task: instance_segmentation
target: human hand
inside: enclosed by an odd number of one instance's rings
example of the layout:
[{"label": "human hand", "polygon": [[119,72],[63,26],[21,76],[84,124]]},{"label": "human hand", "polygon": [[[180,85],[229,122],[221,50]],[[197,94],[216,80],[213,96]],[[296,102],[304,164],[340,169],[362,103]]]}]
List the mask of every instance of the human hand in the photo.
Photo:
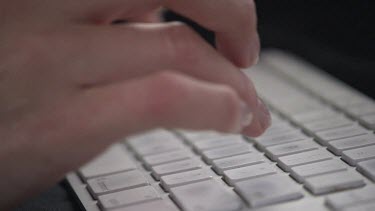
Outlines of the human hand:
[{"label": "human hand", "polygon": [[[259,48],[254,5],[253,0],[189,0],[108,0],[26,1],[16,0],[11,1],[0,1],[0,135],[1,139],[0,162],[3,178],[0,182],[0,207],[9,205],[47,187],[62,178],[65,173],[79,167],[119,138],[155,127],[196,129],[213,129],[225,132],[241,132],[250,136],[258,136],[269,126],[270,119],[268,111],[258,98],[254,86],[239,68],[249,66],[256,62]],[[185,25],[178,23],[135,23],[148,19],[142,17],[162,6],[168,8],[193,20],[216,33],[218,51],[211,47]],[[110,25],[114,19],[132,20],[128,25]]]}]

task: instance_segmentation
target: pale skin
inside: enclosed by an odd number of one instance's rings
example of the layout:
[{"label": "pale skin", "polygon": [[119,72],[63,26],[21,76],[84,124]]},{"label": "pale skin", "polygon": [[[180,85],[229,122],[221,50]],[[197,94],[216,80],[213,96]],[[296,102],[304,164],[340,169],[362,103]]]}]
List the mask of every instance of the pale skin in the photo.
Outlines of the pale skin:
[{"label": "pale skin", "polygon": [[[239,68],[256,64],[259,51],[259,42],[256,26],[255,4],[252,0],[56,0],[12,1],[0,0],[0,167],[1,171],[0,190],[0,210],[16,207],[23,201],[44,190],[63,178],[65,174],[84,164],[120,138],[157,127],[194,129],[201,130],[210,129],[225,132],[242,133],[249,136],[258,136],[270,125],[270,117],[266,107],[258,98],[253,84]],[[216,33],[217,50],[203,41],[193,30],[181,23],[159,23],[155,11],[162,7],[167,8],[187,17]],[[109,25],[114,19],[123,19],[131,22],[124,25]],[[242,115],[252,113],[251,124],[244,124]]]}]

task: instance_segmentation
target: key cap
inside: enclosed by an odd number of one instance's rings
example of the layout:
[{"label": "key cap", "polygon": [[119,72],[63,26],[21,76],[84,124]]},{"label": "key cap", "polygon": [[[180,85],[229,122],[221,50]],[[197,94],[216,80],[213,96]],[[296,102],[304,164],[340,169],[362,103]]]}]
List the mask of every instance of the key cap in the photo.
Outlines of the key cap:
[{"label": "key cap", "polygon": [[375,158],[375,146],[366,146],[368,147],[364,147],[350,150],[344,151],[343,151],[342,155],[342,159],[351,165],[354,166],[359,162]]},{"label": "key cap", "polygon": [[87,182],[90,192],[95,196],[106,194],[118,191],[135,188],[148,185],[149,184],[143,175],[137,170],[132,170],[134,171],[123,172],[106,176],[104,176],[88,180]]},{"label": "key cap", "polygon": [[290,168],[301,165],[308,164],[321,161],[328,160],[332,159],[332,156],[327,150],[323,149],[318,149],[320,150],[316,150],[295,154],[286,156],[278,158],[278,165],[284,170],[289,172]]},{"label": "key cap", "polygon": [[329,173],[347,170],[347,168],[344,163],[337,160],[328,160],[326,161],[318,162],[300,166],[298,166],[291,168],[291,176],[301,183],[307,178],[309,177],[316,176]]},{"label": "key cap", "polygon": [[225,188],[226,187],[219,182],[212,180],[205,181],[188,185],[171,188],[171,196],[181,208],[185,211],[195,211],[199,210],[210,211],[236,211],[241,210],[244,206],[241,200],[232,190]]},{"label": "key cap", "polygon": [[196,161],[191,159],[187,159],[189,160],[184,160],[166,164],[159,165],[152,167],[152,175],[158,180],[159,180],[161,176],[167,175],[170,174],[179,173],[185,171],[193,170],[198,169],[202,167],[203,166]]},{"label": "key cap", "polygon": [[171,188],[183,185],[187,185],[192,183],[199,182],[205,180],[212,179],[213,177],[208,173],[206,169],[197,169],[199,170],[194,170],[180,173],[163,176],[162,176],[160,180],[162,185],[165,190],[169,190]]},{"label": "key cap", "polygon": [[334,140],[346,138],[366,134],[369,132],[362,127],[358,125],[352,125],[354,126],[349,126],[327,130],[316,133],[319,143],[320,141],[323,145],[327,145],[327,142]]},{"label": "key cap", "polygon": [[276,172],[276,168],[273,166],[267,163],[260,163],[262,164],[257,164],[255,165],[238,168],[230,170],[224,171],[224,177],[227,182],[232,186],[237,182],[262,176],[268,175],[277,173]]},{"label": "key cap", "polygon": [[173,141],[178,140],[178,138],[176,135],[169,131],[161,129],[155,129],[157,130],[152,130],[148,132],[143,133],[139,135],[131,136],[127,138],[126,139],[126,143],[132,148],[137,147],[141,147],[145,145],[147,145],[151,142],[158,142],[163,141],[167,142],[172,140]]},{"label": "key cap", "polygon": [[202,155],[204,160],[209,164],[211,164],[213,160],[221,158],[229,157],[231,156],[243,154],[253,152],[255,151],[253,147],[249,144],[245,143],[247,144],[235,144],[231,146],[223,147],[215,149],[203,151]]},{"label": "key cap", "polygon": [[346,111],[353,116],[360,116],[368,114],[375,114],[375,103],[371,102],[373,103],[365,103],[353,106],[351,106],[346,108]]},{"label": "key cap", "polygon": [[297,122],[301,123],[305,123],[322,120],[326,120],[331,118],[334,117],[339,116],[339,113],[331,109],[326,109],[322,110],[319,110],[311,112],[304,113],[292,116],[292,119]]},{"label": "key cap", "polygon": [[99,205],[105,210],[109,210],[111,209],[129,205],[138,204],[136,203],[146,202],[154,200],[161,199],[160,198],[154,188],[150,186],[144,186],[146,187],[142,187],[118,192],[99,196],[98,199]]},{"label": "key cap", "polygon": [[375,182],[375,159],[370,160],[364,161],[358,163],[358,168],[357,166],[358,171],[362,173],[370,179]]},{"label": "key cap", "polygon": [[237,168],[252,165],[262,163],[266,160],[264,158],[261,154],[254,152],[255,153],[251,153],[224,158],[215,160],[212,162],[213,168],[219,175],[222,175],[224,171],[235,168]]},{"label": "key cap", "polygon": [[103,176],[120,172],[132,170],[136,168],[134,161],[125,153],[124,147],[120,144],[116,144],[107,149],[106,151],[87,164],[80,168],[79,172],[82,177],[87,180],[88,179],[100,176]]},{"label": "key cap", "polygon": [[276,161],[279,157],[298,153],[303,152],[314,150],[319,148],[321,147],[312,140],[307,140],[305,141],[300,141],[289,143],[273,146],[267,147],[265,150],[266,154],[271,160]]},{"label": "key cap", "polygon": [[371,201],[375,200],[375,187],[373,186],[368,186],[361,189],[343,192],[328,196],[325,203],[331,208],[335,211],[343,210],[344,209],[357,204],[362,204]]},{"label": "key cap", "polygon": [[305,187],[314,194],[316,195],[321,194],[344,190],[346,189],[357,188],[365,185],[364,181],[363,180],[359,175],[354,172],[342,171],[343,172],[339,172],[308,178],[305,181]]},{"label": "key cap", "polygon": [[293,131],[291,132],[279,135],[277,135],[266,137],[261,137],[256,139],[256,142],[259,147],[260,148],[264,150],[264,148],[280,144],[289,143],[291,142],[304,140],[308,139],[308,137],[299,131]]},{"label": "key cap", "polygon": [[179,211],[179,209],[174,205],[170,201],[169,203],[165,200],[156,200],[154,201],[148,202],[134,205],[120,208],[113,210],[114,211],[148,211],[152,210],[159,211]]},{"label": "key cap", "polygon": [[140,145],[134,146],[133,149],[138,156],[141,157],[148,155],[152,155],[179,150],[183,149],[184,147],[181,141],[176,139],[166,140],[159,139],[157,140],[150,141],[146,144],[147,143]]},{"label": "key cap", "polygon": [[313,133],[325,130],[338,128],[346,126],[349,126],[353,124],[353,121],[343,116],[338,116],[340,117],[326,119],[324,120],[316,121],[304,124],[303,127],[307,130]]},{"label": "key cap", "polygon": [[189,131],[183,130],[185,131],[179,131],[179,132],[188,143],[192,143],[201,141],[205,140],[220,137],[224,135],[215,131]]},{"label": "key cap", "polygon": [[369,128],[373,130],[375,130],[375,114],[371,114],[373,115],[368,115],[362,116],[360,117],[360,121]]},{"label": "key cap", "polygon": [[348,150],[363,147],[372,146],[370,145],[375,145],[375,136],[372,134],[365,134],[367,135],[362,135],[333,141],[327,143],[328,149],[337,155],[341,155],[344,150]]},{"label": "key cap", "polygon": [[221,137],[210,139],[209,139],[193,143],[193,146],[196,151],[200,153],[205,150],[211,149],[238,144],[245,143],[244,139],[239,135],[226,135]]},{"label": "key cap", "polygon": [[369,202],[367,203],[358,205],[351,207],[348,208],[343,211],[371,211],[375,210],[375,202]]},{"label": "key cap", "polygon": [[303,197],[300,186],[296,184],[288,177],[284,175],[271,175],[273,176],[268,176],[251,180],[248,180],[236,183],[235,188],[236,192],[240,194],[251,207],[259,207],[279,203],[293,200],[298,199]]},{"label": "key cap", "polygon": [[274,123],[272,118],[272,124],[266,131],[262,136],[264,137],[271,136],[277,134],[282,134],[291,132],[296,130],[296,128],[292,126],[288,123],[286,122]]},{"label": "key cap", "polygon": [[192,154],[191,153],[186,151],[187,150],[178,150],[176,151],[168,152],[160,154],[147,156],[143,157],[143,161],[144,161],[146,166],[150,169],[152,165],[153,166],[168,163],[176,161],[179,161],[191,158],[192,156]]}]

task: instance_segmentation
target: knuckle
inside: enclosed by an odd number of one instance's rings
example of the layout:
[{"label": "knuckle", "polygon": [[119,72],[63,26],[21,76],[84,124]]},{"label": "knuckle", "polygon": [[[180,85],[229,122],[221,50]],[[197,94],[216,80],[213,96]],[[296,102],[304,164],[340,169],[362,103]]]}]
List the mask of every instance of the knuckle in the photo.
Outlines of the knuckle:
[{"label": "knuckle", "polygon": [[198,60],[199,56],[196,55],[199,53],[199,43],[200,39],[196,33],[188,26],[184,24],[175,22],[177,23],[170,24],[166,29],[163,34],[164,38],[164,46],[166,46],[166,51],[168,58],[172,58],[173,63],[180,64],[189,64]]}]

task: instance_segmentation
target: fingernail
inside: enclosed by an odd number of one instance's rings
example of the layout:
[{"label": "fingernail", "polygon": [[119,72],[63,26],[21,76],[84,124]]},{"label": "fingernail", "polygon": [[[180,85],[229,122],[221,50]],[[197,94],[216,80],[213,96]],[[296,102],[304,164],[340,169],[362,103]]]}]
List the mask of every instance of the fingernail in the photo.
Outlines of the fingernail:
[{"label": "fingernail", "polygon": [[253,114],[252,114],[251,110],[247,104],[243,102],[241,102],[241,113],[240,126],[240,130],[248,126],[252,123],[253,118]]},{"label": "fingernail", "polygon": [[258,98],[258,111],[260,119],[259,120],[261,124],[263,129],[267,129],[271,124],[271,116],[269,110],[266,105],[263,101],[262,99]]},{"label": "fingernail", "polygon": [[252,64],[253,65],[257,65],[259,61],[259,55],[256,55],[256,56]]}]

